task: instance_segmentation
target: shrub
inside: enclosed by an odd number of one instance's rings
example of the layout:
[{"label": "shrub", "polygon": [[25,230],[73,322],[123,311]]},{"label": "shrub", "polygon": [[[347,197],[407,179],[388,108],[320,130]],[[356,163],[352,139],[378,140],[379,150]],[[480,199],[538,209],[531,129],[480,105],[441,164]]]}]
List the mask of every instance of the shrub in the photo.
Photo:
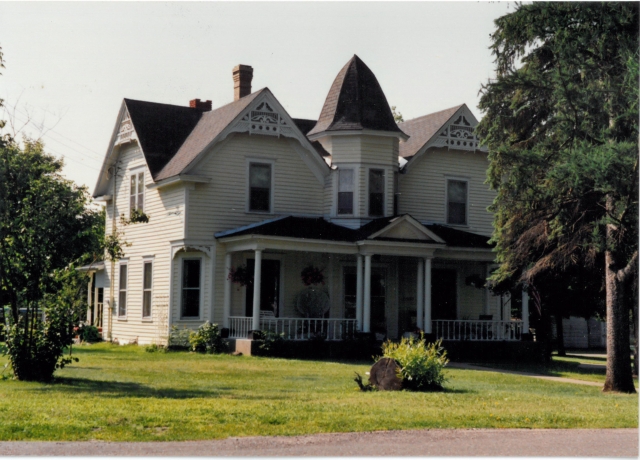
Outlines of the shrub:
[{"label": "shrub", "polygon": [[171,350],[186,350],[190,348],[190,343],[189,339],[192,331],[186,328],[181,329],[176,326],[172,326],[171,329],[168,340],[168,348]]},{"label": "shrub", "polygon": [[395,359],[401,367],[400,373],[403,380],[403,387],[410,389],[421,391],[436,390],[441,389],[445,379],[443,369],[449,361],[446,355],[446,350],[441,346],[442,340],[427,344],[422,333],[420,338],[402,338],[398,344],[388,341],[384,343],[382,349],[384,357]]},{"label": "shrub", "polygon": [[90,325],[85,324],[81,324],[77,331],[77,333],[81,341],[85,342],[92,343],[98,342],[102,340],[100,333],[97,327]]},{"label": "shrub", "polygon": [[163,346],[154,343],[149,345],[145,346],[145,351],[150,353],[161,352],[161,353],[166,351],[166,348]]},{"label": "shrub", "polygon": [[6,330],[6,347],[2,354],[8,355],[10,364],[15,376],[18,380],[48,382],[52,380],[55,370],[63,367],[79,359],[63,356],[65,348],[71,346],[73,337],[73,320],[71,309],[68,305],[56,302],[59,299],[51,299],[49,303],[44,303],[44,320],[38,314],[38,309],[32,309],[31,314],[22,316],[16,323],[10,325]]},{"label": "shrub", "polygon": [[189,336],[189,343],[193,351],[209,353],[221,353],[227,351],[228,345],[227,341],[222,338],[217,324],[212,324],[207,321],[195,331],[191,332]]},{"label": "shrub", "polygon": [[263,337],[262,342],[259,346],[260,354],[267,356],[279,356],[285,346],[284,332],[279,334],[275,332],[271,331],[262,331]]}]

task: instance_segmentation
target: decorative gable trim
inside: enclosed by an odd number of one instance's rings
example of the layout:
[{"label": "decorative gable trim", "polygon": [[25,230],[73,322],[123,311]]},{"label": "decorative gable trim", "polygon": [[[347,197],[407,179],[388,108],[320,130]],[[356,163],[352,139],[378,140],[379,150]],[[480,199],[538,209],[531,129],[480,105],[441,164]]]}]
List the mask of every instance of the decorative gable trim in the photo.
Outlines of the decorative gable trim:
[{"label": "decorative gable trim", "polygon": [[118,115],[107,150],[106,154],[103,161],[94,190],[93,196],[96,197],[103,195],[107,195],[110,178],[108,171],[116,162],[119,154],[117,147],[129,142],[138,141],[138,137],[127,109],[125,101],[123,99]]},{"label": "decorative gable trim", "polygon": [[409,215],[405,215],[391,220],[389,225],[368,237],[369,240],[379,238],[404,238],[398,235],[409,233],[416,237],[403,239],[415,239],[428,241],[430,240],[439,243],[445,243],[445,241],[433,232]]},{"label": "decorative gable trim", "polygon": [[277,137],[285,137],[297,141],[296,150],[319,181],[324,184],[325,177],[329,175],[330,169],[326,163],[318,154],[307,138],[297,127],[291,118],[270,91],[266,87],[259,96],[253,101],[215,138],[182,173],[187,173],[194,168],[211,149],[215,145],[223,141],[230,135],[234,133],[248,133],[252,135],[261,135]]},{"label": "decorative gable trim", "polygon": [[430,148],[435,147],[447,147],[447,149],[487,152],[486,147],[480,145],[480,141],[473,131],[479,122],[464,103],[442,126],[408,162],[402,169],[406,171]]}]

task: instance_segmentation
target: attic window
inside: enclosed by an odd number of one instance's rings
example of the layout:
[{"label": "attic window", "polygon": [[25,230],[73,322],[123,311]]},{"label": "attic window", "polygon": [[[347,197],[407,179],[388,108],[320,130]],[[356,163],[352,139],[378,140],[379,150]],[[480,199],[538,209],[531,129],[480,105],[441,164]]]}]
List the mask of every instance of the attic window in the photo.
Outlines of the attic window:
[{"label": "attic window", "polygon": [[136,209],[144,213],[144,173],[142,172],[130,176],[130,212]]}]

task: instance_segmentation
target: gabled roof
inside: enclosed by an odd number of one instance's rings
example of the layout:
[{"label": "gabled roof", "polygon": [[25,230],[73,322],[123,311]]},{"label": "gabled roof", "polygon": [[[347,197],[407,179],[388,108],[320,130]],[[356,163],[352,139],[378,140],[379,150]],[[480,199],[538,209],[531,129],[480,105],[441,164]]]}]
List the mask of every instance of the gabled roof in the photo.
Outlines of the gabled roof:
[{"label": "gabled roof", "polygon": [[457,106],[410,120],[398,124],[402,130],[411,137],[407,140],[399,144],[399,152],[400,156],[406,158],[411,157],[417,153],[451,118],[464,104]]},{"label": "gabled roof", "polygon": [[124,103],[131,119],[151,174],[155,178],[176,153],[199,121],[204,111],[201,109],[150,102],[128,99],[124,99]]},{"label": "gabled roof", "polygon": [[181,173],[220,133],[258,96],[269,89],[264,88],[231,103],[214,110],[203,113],[197,123],[176,153],[153,180],[157,181],[168,178]]},{"label": "gabled roof", "polygon": [[327,131],[371,130],[393,132],[404,135],[395,122],[385,95],[374,74],[358,56],[354,55],[340,71],[334,81],[328,94],[316,125],[307,135],[311,136]]}]

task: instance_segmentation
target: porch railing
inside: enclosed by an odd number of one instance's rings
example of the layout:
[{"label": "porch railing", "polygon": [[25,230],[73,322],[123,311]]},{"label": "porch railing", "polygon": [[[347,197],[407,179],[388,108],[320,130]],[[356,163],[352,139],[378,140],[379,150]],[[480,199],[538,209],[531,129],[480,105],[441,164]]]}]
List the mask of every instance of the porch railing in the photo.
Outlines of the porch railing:
[{"label": "porch railing", "polygon": [[449,340],[460,341],[464,340],[475,341],[516,341],[521,340],[522,332],[522,321],[504,321],[482,320],[434,320],[432,323],[432,329],[435,336],[444,340]]},{"label": "porch railing", "polygon": [[[284,338],[288,340],[306,340],[316,337],[322,337],[326,340],[343,340],[347,338],[352,337],[357,327],[357,321],[354,319],[336,318],[260,318],[260,329],[278,334],[284,334]],[[252,325],[252,317],[229,317],[230,333],[230,338],[246,338]]]}]

